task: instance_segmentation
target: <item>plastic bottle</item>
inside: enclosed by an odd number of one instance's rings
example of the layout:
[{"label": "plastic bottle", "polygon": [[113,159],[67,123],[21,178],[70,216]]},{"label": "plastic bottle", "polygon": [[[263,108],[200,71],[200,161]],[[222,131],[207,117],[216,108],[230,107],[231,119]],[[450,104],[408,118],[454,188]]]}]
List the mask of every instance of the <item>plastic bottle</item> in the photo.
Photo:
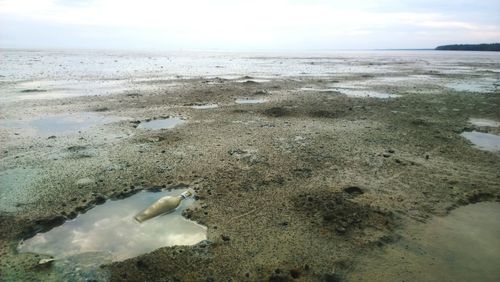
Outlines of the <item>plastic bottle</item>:
[{"label": "plastic bottle", "polygon": [[161,198],[154,203],[150,206],[136,215],[135,214],[134,219],[141,223],[147,220],[162,214],[169,213],[175,210],[180,204],[182,200],[192,195],[191,191],[184,191],[181,195],[177,196],[166,196]]}]

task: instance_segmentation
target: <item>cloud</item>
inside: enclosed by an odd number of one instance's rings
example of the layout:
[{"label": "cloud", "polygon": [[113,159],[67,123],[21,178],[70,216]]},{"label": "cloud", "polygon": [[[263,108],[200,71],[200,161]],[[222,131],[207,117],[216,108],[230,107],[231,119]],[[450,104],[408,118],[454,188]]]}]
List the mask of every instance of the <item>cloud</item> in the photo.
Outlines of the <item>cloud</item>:
[{"label": "cloud", "polygon": [[[443,30],[452,31],[456,34],[462,34],[466,31],[475,40],[486,40],[500,32],[500,24],[485,24],[470,20],[465,20],[449,14],[445,10],[413,9],[409,2],[407,9],[396,10],[390,5],[398,6],[397,1],[387,0],[374,2],[366,0],[340,1],[292,1],[288,0],[264,1],[195,0],[173,1],[147,0],[140,1],[122,0],[80,1],[70,0],[0,0],[0,15],[22,21],[37,22],[55,26],[72,26],[76,37],[78,32],[94,28],[113,29],[120,34],[128,33],[130,38],[135,37],[139,40],[156,41],[160,44],[166,44],[167,39],[157,37],[166,37],[177,40],[176,45],[203,47],[246,46],[261,46],[265,48],[285,47],[299,44],[320,48],[324,48],[344,38],[358,38],[358,47],[371,35],[390,36],[391,33],[405,32],[409,37],[412,32],[423,34],[427,33],[430,39],[435,34],[443,34]],[[13,27],[1,28],[0,32],[8,33]],[[386,37],[379,41],[391,42]],[[148,35],[152,38],[146,38],[137,34]],[[365,46],[370,49],[374,42]],[[413,46],[420,45],[416,41]],[[391,8],[383,10],[386,6]]]}]

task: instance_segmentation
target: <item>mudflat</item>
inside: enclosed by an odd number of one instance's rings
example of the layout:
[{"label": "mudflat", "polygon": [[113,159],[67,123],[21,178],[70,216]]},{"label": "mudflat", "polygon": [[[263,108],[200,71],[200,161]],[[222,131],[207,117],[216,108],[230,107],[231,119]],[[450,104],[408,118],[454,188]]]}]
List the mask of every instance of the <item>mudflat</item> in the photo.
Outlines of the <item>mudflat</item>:
[{"label": "mudflat", "polygon": [[[136,79],[130,74],[133,85],[102,96],[85,83],[91,95],[58,95],[75,89],[22,82],[2,81],[5,100],[1,102],[0,141],[2,145],[0,169],[0,281],[84,280],[89,278],[114,281],[293,281],[374,281],[372,274],[391,270],[362,271],[361,263],[377,260],[375,255],[422,233],[411,231],[468,204],[488,201],[498,205],[500,194],[500,151],[477,148],[460,134],[476,131],[498,136],[500,116],[500,62],[486,58],[478,62],[466,57],[441,59],[433,51],[431,55],[391,56],[385,54],[360,58],[316,57],[293,58],[304,67],[304,73],[289,73],[277,67],[275,76],[259,77],[257,72],[232,76],[213,75],[148,79]],[[67,265],[39,264],[48,255],[17,252],[20,240],[51,229],[110,199],[124,199],[144,190],[180,188],[194,189],[196,202],[183,211],[184,217],[207,227],[207,239],[195,245],[165,247],[127,260],[104,263],[90,273],[77,263]],[[267,57],[269,64],[287,63],[288,57]],[[469,119],[486,119],[494,126],[474,125]],[[214,66],[220,71],[226,61],[220,58]],[[491,249],[499,248],[498,241],[491,240]],[[499,278],[489,272],[484,279]],[[90,254],[88,260],[95,260],[99,256]],[[319,64],[319,71],[307,73]]]}]

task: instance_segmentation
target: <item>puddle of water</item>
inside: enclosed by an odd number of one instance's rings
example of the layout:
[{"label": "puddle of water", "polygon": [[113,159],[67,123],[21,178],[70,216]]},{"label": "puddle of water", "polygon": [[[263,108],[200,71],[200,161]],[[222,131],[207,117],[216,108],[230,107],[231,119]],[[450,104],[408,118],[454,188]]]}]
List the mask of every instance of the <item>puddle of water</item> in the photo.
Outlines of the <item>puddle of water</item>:
[{"label": "puddle of water", "polygon": [[484,80],[486,81],[459,81],[446,84],[446,87],[450,88],[456,91],[465,92],[475,92],[484,93],[491,92],[495,91],[495,88],[494,81]]},{"label": "puddle of water", "polygon": [[500,127],[500,122],[494,121],[494,120],[475,118],[470,118],[469,121],[472,125],[480,127]]},{"label": "puddle of water", "polygon": [[13,101],[40,99],[53,99],[82,96],[105,95],[115,94],[124,91],[129,88],[126,80],[76,80],[70,79],[68,80],[37,80],[14,83],[2,90],[2,95],[0,96],[0,100]]},{"label": "puddle of water", "polygon": [[194,245],[206,239],[207,228],[184,218],[181,214],[183,210],[195,201],[190,198],[183,200],[181,204],[174,212],[154,218],[142,223],[135,221],[134,216],[160,198],[167,195],[176,196],[181,194],[184,190],[179,189],[170,191],[154,192],[140,192],[128,198],[121,200],[109,200],[102,205],[97,206],[60,226],[56,227],[45,233],[40,233],[20,243],[18,247],[18,252],[28,252],[51,255],[58,260],[67,259],[84,254],[96,258],[93,262],[96,266],[110,261],[119,261],[137,256],[165,246],[184,245]]},{"label": "puddle of water", "polygon": [[243,83],[250,83],[248,84],[255,83],[264,83],[272,81],[269,79],[256,79],[252,78],[250,79],[237,80],[236,82]]},{"label": "puddle of water", "polygon": [[10,212],[14,212],[21,208],[24,203],[25,205],[27,198],[31,201],[35,200],[40,195],[40,191],[37,191],[35,184],[39,178],[39,171],[31,168],[13,168],[0,172],[0,211]]},{"label": "puddle of water", "polygon": [[160,119],[143,122],[141,122],[137,128],[144,129],[156,130],[163,129],[169,129],[173,128],[178,125],[185,123],[185,120],[182,119],[177,117],[173,117],[173,118]]},{"label": "puddle of water", "polygon": [[304,91],[321,92],[335,92],[339,90],[335,89],[328,89],[330,88],[323,89],[307,87],[303,87],[305,88],[299,88],[300,91]]},{"label": "puddle of water", "polygon": [[234,101],[238,104],[256,104],[265,103],[269,101],[266,99],[237,99]]},{"label": "puddle of water", "polygon": [[111,117],[101,116],[94,113],[86,112],[80,112],[82,113],[64,114],[59,114],[51,115],[26,121],[18,120],[6,120],[0,121],[0,127],[34,130],[36,134],[45,135],[67,133],[83,131],[95,126],[117,121],[122,119],[115,117]]},{"label": "puddle of water", "polygon": [[191,106],[191,108],[196,109],[211,109],[218,108],[218,105],[216,104],[204,104],[202,105],[195,105]]},{"label": "puddle of water", "polygon": [[402,97],[400,95],[392,94],[385,93],[367,90],[357,89],[339,89],[338,91],[342,92],[341,93],[350,97],[379,98],[385,99],[390,98]]},{"label": "puddle of water", "polygon": [[465,132],[461,133],[461,135],[472,143],[473,143],[475,147],[482,150],[489,151],[493,152],[500,151],[500,136],[492,134],[473,131],[471,132]]},{"label": "puddle of water", "polygon": [[437,217],[422,226],[412,227],[407,238],[396,244],[387,248],[380,254],[375,257],[370,257],[358,263],[360,269],[356,270],[349,274],[349,281],[367,281],[367,277],[376,277],[381,281],[498,281],[500,274],[499,264],[500,260],[500,210],[500,203],[480,203],[458,208],[445,217]]}]

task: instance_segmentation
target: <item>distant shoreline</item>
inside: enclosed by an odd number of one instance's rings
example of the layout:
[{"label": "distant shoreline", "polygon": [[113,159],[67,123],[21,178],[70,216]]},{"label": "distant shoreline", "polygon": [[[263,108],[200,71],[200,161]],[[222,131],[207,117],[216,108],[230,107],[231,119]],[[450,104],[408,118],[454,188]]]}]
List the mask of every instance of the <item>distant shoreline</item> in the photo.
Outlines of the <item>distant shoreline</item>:
[{"label": "distant shoreline", "polygon": [[493,43],[489,44],[461,44],[445,45],[436,47],[435,50],[459,51],[500,51],[500,43]]}]

